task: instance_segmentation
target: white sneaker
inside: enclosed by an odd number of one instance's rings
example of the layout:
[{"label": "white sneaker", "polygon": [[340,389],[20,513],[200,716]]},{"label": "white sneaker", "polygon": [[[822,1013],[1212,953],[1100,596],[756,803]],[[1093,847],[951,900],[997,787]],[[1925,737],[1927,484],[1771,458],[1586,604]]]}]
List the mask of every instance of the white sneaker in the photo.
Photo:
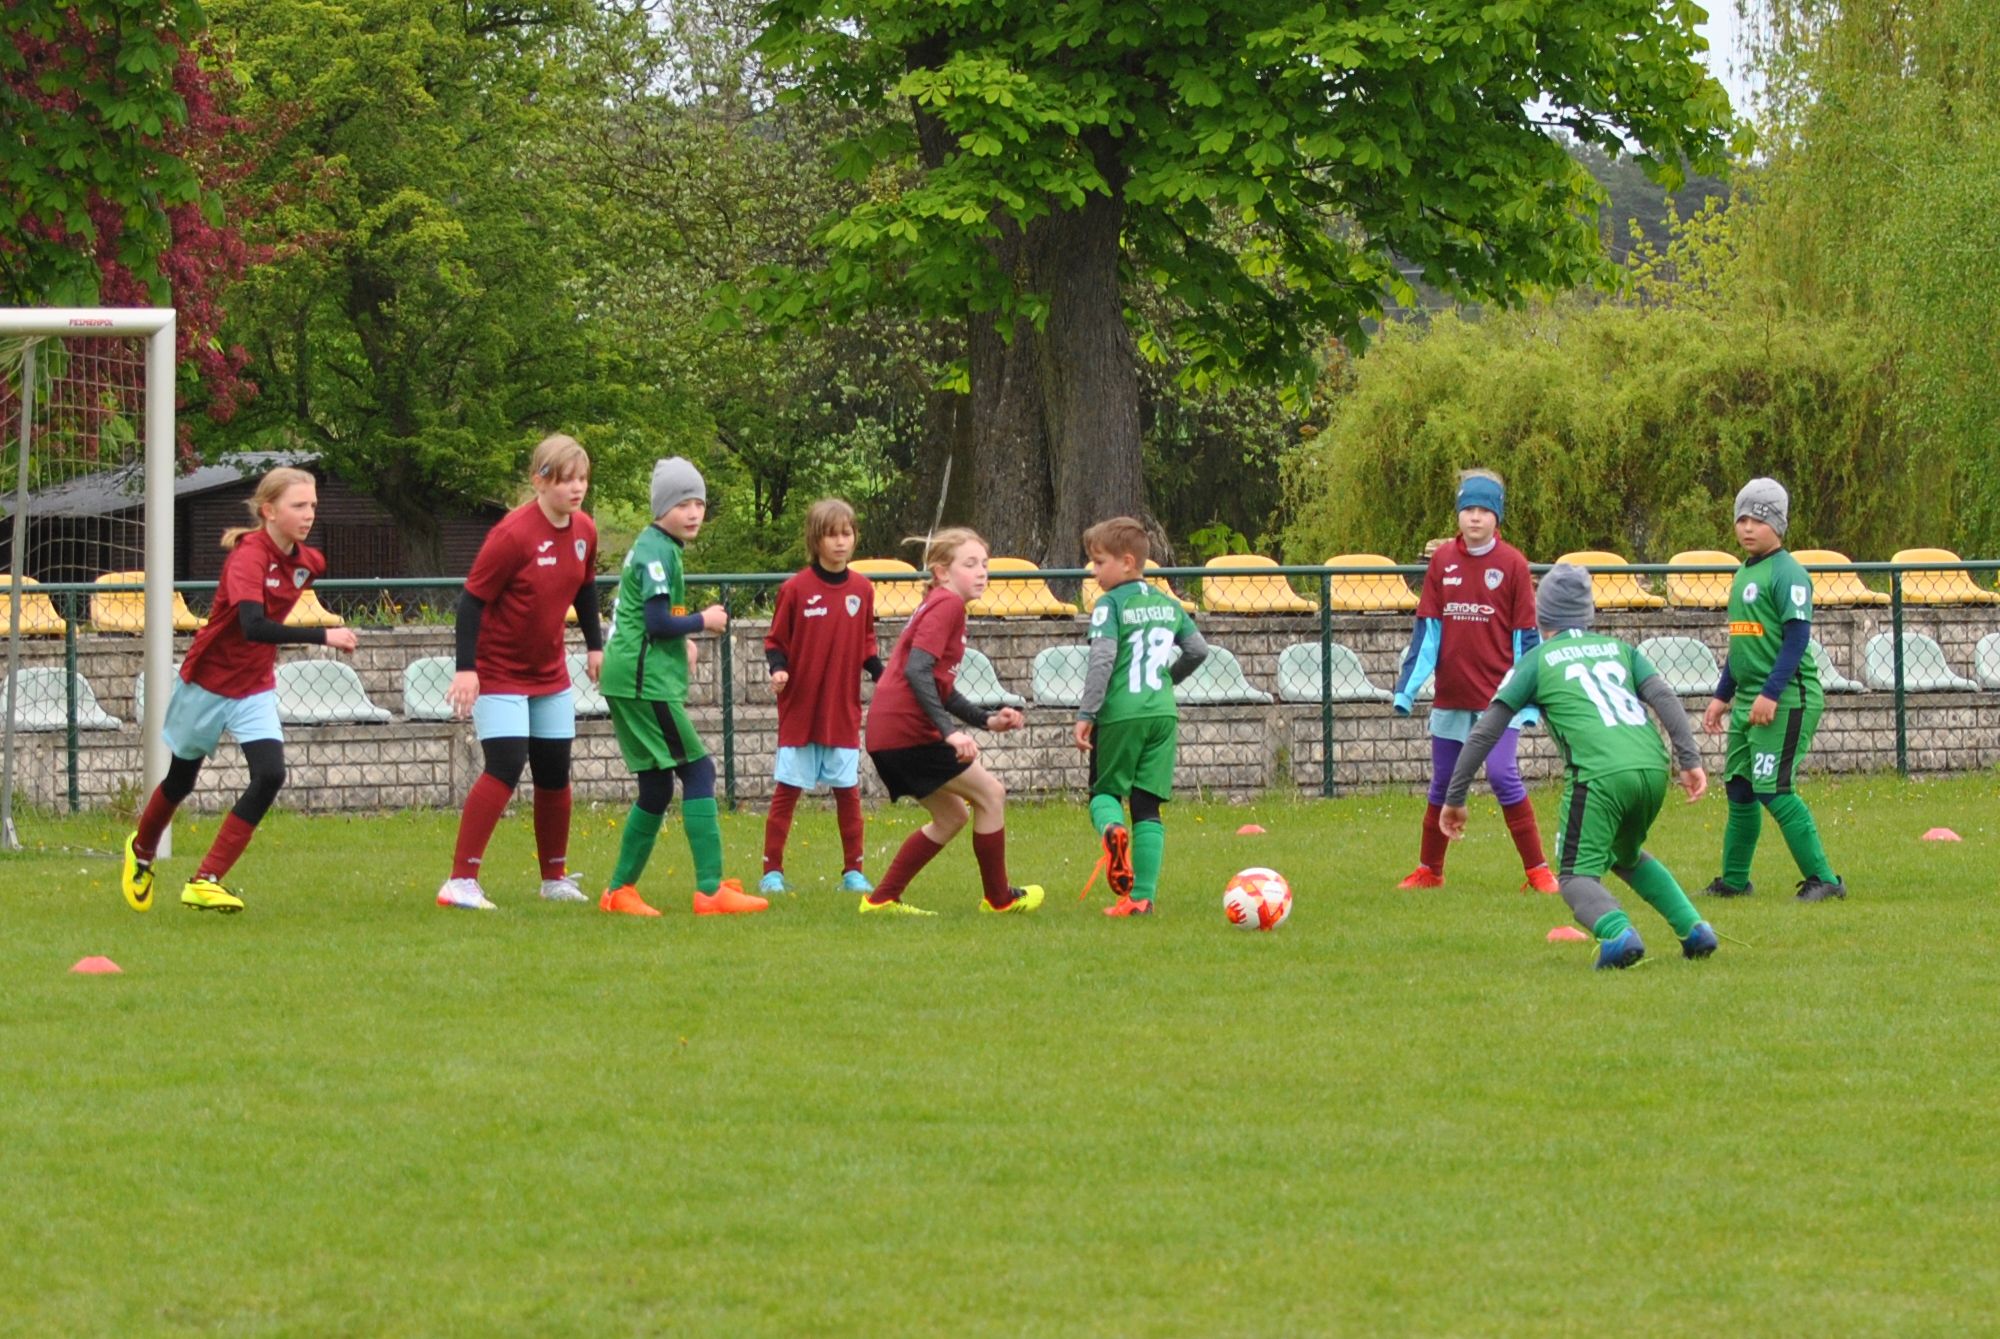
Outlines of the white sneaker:
[{"label": "white sneaker", "polygon": [[476,879],[466,878],[450,878],[441,886],[436,899],[438,905],[442,907],[481,911],[491,911],[499,909],[485,895]]},{"label": "white sneaker", "polygon": [[540,887],[540,897],[546,901],[566,903],[577,903],[588,902],[592,900],[579,885],[574,874],[567,873],[559,879],[552,880],[544,879]]}]

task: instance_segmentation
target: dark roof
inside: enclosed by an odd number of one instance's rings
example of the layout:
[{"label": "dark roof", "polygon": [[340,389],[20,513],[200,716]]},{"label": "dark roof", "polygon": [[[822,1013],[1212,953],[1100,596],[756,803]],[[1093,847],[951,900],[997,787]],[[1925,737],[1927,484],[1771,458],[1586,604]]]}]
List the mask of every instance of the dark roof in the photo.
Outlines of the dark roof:
[{"label": "dark roof", "polygon": [[[144,462],[134,461],[112,470],[83,476],[30,493],[28,509],[30,517],[85,517],[107,515],[144,506]],[[318,461],[317,453],[306,452],[244,453],[225,457],[214,464],[201,466],[174,481],[175,499],[194,496],[236,484],[280,466],[308,467]],[[13,493],[0,494],[0,513],[7,512]]]}]

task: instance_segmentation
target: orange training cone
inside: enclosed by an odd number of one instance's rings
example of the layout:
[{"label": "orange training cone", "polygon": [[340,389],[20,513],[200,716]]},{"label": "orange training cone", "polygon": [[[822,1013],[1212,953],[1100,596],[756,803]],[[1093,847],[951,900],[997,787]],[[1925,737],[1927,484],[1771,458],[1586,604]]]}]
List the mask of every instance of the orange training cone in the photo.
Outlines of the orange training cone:
[{"label": "orange training cone", "polygon": [[1936,827],[1925,832],[1920,840],[1928,841],[1957,842],[1963,839],[1951,829],[1942,827]]},{"label": "orange training cone", "polygon": [[1237,831],[1237,835],[1262,835],[1266,832],[1265,828],[1253,823],[1242,825]]},{"label": "orange training cone", "polygon": [[1565,925],[1556,927],[1550,930],[1545,938],[1551,943],[1588,940],[1589,936],[1579,928]]},{"label": "orange training cone", "polygon": [[76,974],[120,974],[122,970],[117,964],[107,957],[101,956],[87,956],[76,963],[69,971]]}]

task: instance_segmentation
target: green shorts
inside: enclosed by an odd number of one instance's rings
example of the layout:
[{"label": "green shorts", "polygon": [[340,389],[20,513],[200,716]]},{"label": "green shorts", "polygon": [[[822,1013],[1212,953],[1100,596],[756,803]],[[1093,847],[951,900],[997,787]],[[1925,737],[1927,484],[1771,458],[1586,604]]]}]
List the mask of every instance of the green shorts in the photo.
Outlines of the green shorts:
[{"label": "green shorts", "polygon": [[1140,789],[1165,799],[1170,797],[1174,777],[1177,743],[1177,718],[1172,716],[1148,716],[1098,726],[1094,732],[1091,759],[1091,793],[1124,799]]},{"label": "green shorts", "polygon": [[1559,810],[1560,820],[1555,867],[1560,876],[1576,875],[1600,878],[1610,869],[1630,869],[1637,864],[1648,832],[1664,803],[1668,781],[1663,771],[1622,771],[1567,785]]},{"label": "green shorts", "polygon": [[676,702],[605,696],[623,758],[632,772],[672,769],[707,756],[708,751],[695,730],[683,704]]},{"label": "green shorts", "polygon": [[1761,795],[1787,794],[1793,790],[1795,769],[1811,746],[1822,712],[1821,705],[1780,706],[1771,724],[1753,727],[1748,721],[1750,707],[1740,694],[1731,718],[1724,780],[1748,779],[1754,792]]}]

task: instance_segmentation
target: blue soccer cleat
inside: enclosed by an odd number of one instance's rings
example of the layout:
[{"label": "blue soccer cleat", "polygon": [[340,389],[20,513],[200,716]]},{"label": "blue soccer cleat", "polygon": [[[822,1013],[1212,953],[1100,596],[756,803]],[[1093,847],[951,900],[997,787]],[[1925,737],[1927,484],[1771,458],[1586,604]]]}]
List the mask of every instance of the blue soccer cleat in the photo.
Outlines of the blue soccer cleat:
[{"label": "blue soccer cleat", "polygon": [[759,885],[759,893],[765,897],[789,893],[783,872],[779,870],[767,871],[761,878]]},{"label": "blue soccer cleat", "polygon": [[1704,958],[1714,953],[1719,946],[1718,935],[1706,921],[1699,922],[1681,942],[1684,957],[1690,960]]},{"label": "blue soccer cleat", "polygon": [[1595,964],[1596,969],[1622,969],[1632,966],[1643,958],[1645,951],[1643,942],[1636,929],[1629,926],[1612,939],[1600,941],[1598,953]]},{"label": "blue soccer cleat", "polygon": [[865,895],[874,891],[874,885],[860,870],[848,870],[842,876],[842,890],[847,893]]}]

